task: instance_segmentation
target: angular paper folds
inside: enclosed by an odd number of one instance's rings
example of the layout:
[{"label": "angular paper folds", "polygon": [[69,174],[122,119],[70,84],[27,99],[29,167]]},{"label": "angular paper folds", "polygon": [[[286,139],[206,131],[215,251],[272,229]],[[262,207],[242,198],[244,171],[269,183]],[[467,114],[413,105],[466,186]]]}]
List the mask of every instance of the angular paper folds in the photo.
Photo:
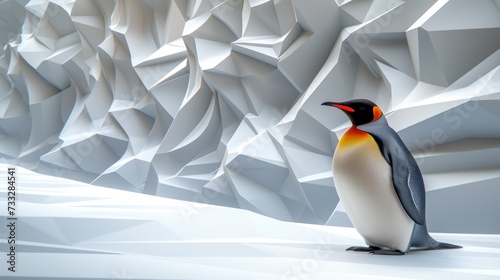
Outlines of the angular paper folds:
[{"label": "angular paper folds", "polygon": [[248,209],[274,218],[310,223],[348,225],[331,180],[331,158],[338,139],[348,126],[346,118],[339,112],[320,106],[323,101],[368,98],[378,103],[393,126],[417,157],[427,183],[429,230],[453,231],[500,232],[500,227],[480,218],[500,211],[499,204],[489,198],[498,196],[500,162],[491,157],[500,149],[500,113],[498,101],[500,86],[500,3],[496,1],[332,1],[327,0],[243,1],[77,1],[62,4],[56,1],[0,2],[0,121],[0,154],[4,159],[40,172],[111,187],[179,199]]}]

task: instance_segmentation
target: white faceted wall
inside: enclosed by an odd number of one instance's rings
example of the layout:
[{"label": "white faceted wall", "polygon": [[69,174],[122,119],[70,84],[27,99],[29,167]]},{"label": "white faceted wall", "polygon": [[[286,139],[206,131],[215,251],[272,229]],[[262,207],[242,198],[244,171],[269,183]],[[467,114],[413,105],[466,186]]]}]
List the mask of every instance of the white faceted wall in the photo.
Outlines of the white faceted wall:
[{"label": "white faceted wall", "polygon": [[319,105],[324,101],[341,101],[354,98],[368,98],[379,104],[392,127],[397,131],[414,154],[423,172],[427,188],[427,219],[431,231],[500,233],[500,223],[496,217],[500,210],[500,44],[500,1],[429,1],[254,0],[86,1],[8,1],[0,2],[0,155],[5,162],[19,164],[35,171],[104,186],[172,198],[242,208],[282,220],[337,225],[351,224],[338,201],[332,179],[331,158],[338,140],[349,124],[343,113]]}]

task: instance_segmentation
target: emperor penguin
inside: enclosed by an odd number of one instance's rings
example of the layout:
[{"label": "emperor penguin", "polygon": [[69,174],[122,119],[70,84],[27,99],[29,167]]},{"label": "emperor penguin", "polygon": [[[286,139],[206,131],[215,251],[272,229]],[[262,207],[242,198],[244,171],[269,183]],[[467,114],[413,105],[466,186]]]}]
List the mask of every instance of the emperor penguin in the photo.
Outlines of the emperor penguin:
[{"label": "emperor penguin", "polygon": [[425,211],[425,191],[423,178],[420,170],[414,158],[399,136],[388,124],[380,108],[374,103],[365,99],[356,99],[345,102],[325,102],[321,105],[336,107],[341,110],[349,117],[352,125],[343,135],[339,141],[333,157],[333,177],[335,186],[340,199],[353,225],[363,238],[368,247],[348,247],[346,251],[361,251],[381,255],[403,255],[409,252],[410,248],[414,248],[427,250],[461,248],[461,246],[439,242],[432,238],[429,234],[426,226]]}]

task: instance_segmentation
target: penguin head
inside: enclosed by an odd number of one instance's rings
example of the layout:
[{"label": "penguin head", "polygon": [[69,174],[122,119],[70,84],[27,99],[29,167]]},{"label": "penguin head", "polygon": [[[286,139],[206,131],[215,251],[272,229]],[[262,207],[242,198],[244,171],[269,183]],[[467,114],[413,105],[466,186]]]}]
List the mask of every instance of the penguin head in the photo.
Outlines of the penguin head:
[{"label": "penguin head", "polygon": [[354,126],[366,124],[378,120],[383,114],[380,108],[376,104],[369,100],[363,99],[355,99],[350,101],[342,102],[325,102],[320,105],[322,105],[335,107],[342,110],[349,118]]}]

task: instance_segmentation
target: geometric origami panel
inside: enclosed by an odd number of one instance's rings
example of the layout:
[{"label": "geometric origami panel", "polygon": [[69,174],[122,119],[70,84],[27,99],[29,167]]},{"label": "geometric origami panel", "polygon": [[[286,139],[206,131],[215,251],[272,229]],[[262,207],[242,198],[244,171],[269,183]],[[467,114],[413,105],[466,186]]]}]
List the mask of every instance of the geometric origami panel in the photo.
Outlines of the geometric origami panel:
[{"label": "geometric origami panel", "polygon": [[339,138],[349,125],[344,115],[320,106],[324,100],[371,99],[382,108],[390,125],[397,131],[418,160],[427,186],[429,227],[433,231],[500,233],[500,224],[487,222],[487,217],[500,210],[500,205],[490,198],[497,196],[500,177],[497,157],[500,135],[500,10],[500,1],[355,1],[306,0],[128,1],[7,1],[0,2],[0,156],[3,161],[20,165],[38,172],[113,188],[177,199],[246,209],[281,220],[320,224],[349,225],[332,181],[331,158]]}]

